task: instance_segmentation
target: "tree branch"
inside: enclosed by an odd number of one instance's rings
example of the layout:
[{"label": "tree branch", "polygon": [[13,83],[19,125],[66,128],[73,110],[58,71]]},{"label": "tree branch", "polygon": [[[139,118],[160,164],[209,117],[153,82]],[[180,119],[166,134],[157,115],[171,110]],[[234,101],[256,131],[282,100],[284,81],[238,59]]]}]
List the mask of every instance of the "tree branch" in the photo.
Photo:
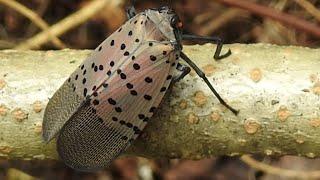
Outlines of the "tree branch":
[{"label": "tree branch", "polygon": [[277,21],[301,31],[301,32],[305,32],[313,35],[316,37],[320,37],[320,29],[318,25],[309,22],[305,20],[295,16],[282,12],[276,10],[272,8],[261,5],[257,3],[243,0],[236,0],[238,1],[230,0],[218,0],[219,2],[230,6],[239,8],[247,10],[251,13],[261,16],[273,19]]},{"label": "tree branch", "polygon": [[69,30],[85,22],[90,18],[100,11],[107,5],[112,6],[110,7],[115,7],[122,3],[121,1],[99,0],[94,0],[89,3],[84,7],[76,12],[70,15],[65,18],[44,31],[41,32],[31,38],[16,46],[15,49],[19,50],[23,50],[32,49],[37,47],[45,43],[50,39],[48,35],[48,34],[52,36],[57,36],[57,37]]},{"label": "tree branch", "polygon": [[[0,0],[0,5],[1,3],[15,10],[23,15],[29,19],[35,24],[43,30],[45,31],[49,29],[49,25],[36,13],[32,11],[32,10],[21,4],[20,3],[13,0]],[[67,47],[60,39],[55,36],[54,36],[48,32],[47,36],[49,37],[52,42],[57,48],[61,48],[62,49]]]},{"label": "tree branch", "polygon": [[[161,157],[176,158],[198,159],[221,155],[239,155],[248,153],[270,155],[298,155],[312,158],[320,156],[320,60],[320,50],[290,46],[284,47],[263,44],[247,45],[235,44],[223,47],[230,48],[233,54],[229,57],[218,62],[213,60],[214,45],[207,44],[203,46],[185,46],[184,51],[192,59],[204,70],[222,97],[231,105],[241,111],[237,117],[221,106],[202,80],[193,72],[178,83],[174,85],[144,132],[135,144],[129,149],[128,154],[157,158]],[[24,51],[6,50],[0,52],[0,157],[12,159],[37,159],[58,158],[55,149],[55,141],[45,145],[41,139],[41,125],[44,109],[48,100],[68,76],[82,61],[91,51],[84,50],[40,51]]]}]

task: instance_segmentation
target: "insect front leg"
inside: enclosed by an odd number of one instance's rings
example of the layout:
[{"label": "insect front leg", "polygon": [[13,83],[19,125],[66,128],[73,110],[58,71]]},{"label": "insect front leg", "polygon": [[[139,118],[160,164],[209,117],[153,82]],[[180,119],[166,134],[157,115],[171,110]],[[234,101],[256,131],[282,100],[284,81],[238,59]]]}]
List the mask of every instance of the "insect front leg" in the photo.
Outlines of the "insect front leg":
[{"label": "insect front leg", "polygon": [[130,19],[136,15],[136,11],[134,7],[135,3],[135,0],[132,0],[131,3],[131,5],[130,6],[126,8],[127,18]]},{"label": "insect front leg", "polygon": [[214,59],[216,60],[220,60],[231,55],[231,51],[229,48],[228,52],[222,55],[221,56],[221,52],[223,44],[223,40],[221,38],[217,37],[202,36],[194,35],[183,34],[182,37],[183,40],[195,40],[207,42],[212,42],[217,44],[217,47],[214,54]]},{"label": "insect front leg", "polygon": [[192,60],[187,57],[187,55],[182,52],[180,52],[180,57],[185,61],[193,68],[200,78],[202,78],[210,89],[214,94],[222,105],[223,105],[231,111],[236,115],[240,112],[239,111],[233,108],[225,102],[222,98],[217,92],[207,78],[205,74]]},{"label": "insect front leg", "polygon": [[183,65],[179,63],[178,62],[176,69],[182,72],[180,73],[182,74],[176,75],[178,76],[173,77],[172,82],[175,83],[179,81],[185,77],[186,75],[190,73],[191,69],[190,67]]}]

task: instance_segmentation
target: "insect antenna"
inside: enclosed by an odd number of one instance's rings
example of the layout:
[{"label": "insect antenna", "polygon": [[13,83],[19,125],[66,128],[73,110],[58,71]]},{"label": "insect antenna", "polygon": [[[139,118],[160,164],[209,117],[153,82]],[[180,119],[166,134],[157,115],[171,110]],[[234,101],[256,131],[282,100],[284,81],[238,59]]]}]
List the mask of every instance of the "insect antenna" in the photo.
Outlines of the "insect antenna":
[{"label": "insect antenna", "polygon": [[180,57],[190,65],[195,71],[198,75],[200,77],[204,80],[207,85],[217,98],[222,105],[223,105],[231,111],[232,111],[236,116],[239,112],[240,111],[233,108],[225,102],[222,98],[214,88],[207,78],[205,74],[188,56],[182,52],[180,52]]}]

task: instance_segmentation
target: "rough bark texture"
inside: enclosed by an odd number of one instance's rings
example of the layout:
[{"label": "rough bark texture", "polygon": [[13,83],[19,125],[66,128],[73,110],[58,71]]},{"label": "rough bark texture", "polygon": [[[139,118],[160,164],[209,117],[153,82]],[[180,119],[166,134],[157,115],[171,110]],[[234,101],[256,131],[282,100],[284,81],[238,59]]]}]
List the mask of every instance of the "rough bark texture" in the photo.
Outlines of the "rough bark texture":
[{"label": "rough bark texture", "polygon": [[[202,80],[193,72],[181,81],[174,85],[142,135],[129,150],[128,154],[157,158],[161,157],[199,159],[212,156],[225,155],[240,155],[246,153],[273,155],[284,155],[289,154],[310,157],[320,157],[320,50],[290,46],[284,47],[263,44],[247,45],[234,44],[225,47],[231,49],[233,54],[229,57],[218,62],[214,61],[212,57],[215,46],[208,44],[203,46],[185,46],[184,50],[207,74],[210,80],[224,99],[237,109],[240,109],[240,114],[236,116],[219,104]],[[91,51],[75,50],[49,51],[19,51],[7,50],[0,52],[0,157],[15,159],[38,159],[57,158],[54,141],[48,144],[43,143],[41,139],[41,124],[44,110],[48,100],[70,74]]]}]

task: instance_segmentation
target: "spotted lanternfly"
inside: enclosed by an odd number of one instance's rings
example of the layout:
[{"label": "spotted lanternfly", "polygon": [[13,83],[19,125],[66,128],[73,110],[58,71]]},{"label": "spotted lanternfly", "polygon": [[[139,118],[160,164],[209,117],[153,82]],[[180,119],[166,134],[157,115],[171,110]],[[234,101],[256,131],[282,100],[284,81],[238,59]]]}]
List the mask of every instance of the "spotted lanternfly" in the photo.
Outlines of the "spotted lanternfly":
[{"label": "spotted lanternfly", "polygon": [[[162,7],[158,9],[148,9],[136,15],[134,8],[130,7],[127,12],[129,20],[98,46],[90,57],[89,56],[51,98],[45,111],[43,125],[43,137],[46,142],[57,136],[57,149],[60,157],[67,165],[75,169],[87,171],[100,169],[107,166],[137,138],[148,122],[162,99],[171,82],[178,81],[190,72],[190,68],[177,63],[180,58],[190,65],[209,87],[222,104],[235,114],[239,112],[226,104],[212,86],[204,74],[182,51],[181,40],[199,40],[218,43],[214,58],[220,59],[230,55],[230,50],[225,55],[219,55],[223,44],[220,39],[212,37],[203,37],[182,34],[182,24],[177,15],[169,7]],[[176,70],[181,72],[179,76],[174,76]]]}]

